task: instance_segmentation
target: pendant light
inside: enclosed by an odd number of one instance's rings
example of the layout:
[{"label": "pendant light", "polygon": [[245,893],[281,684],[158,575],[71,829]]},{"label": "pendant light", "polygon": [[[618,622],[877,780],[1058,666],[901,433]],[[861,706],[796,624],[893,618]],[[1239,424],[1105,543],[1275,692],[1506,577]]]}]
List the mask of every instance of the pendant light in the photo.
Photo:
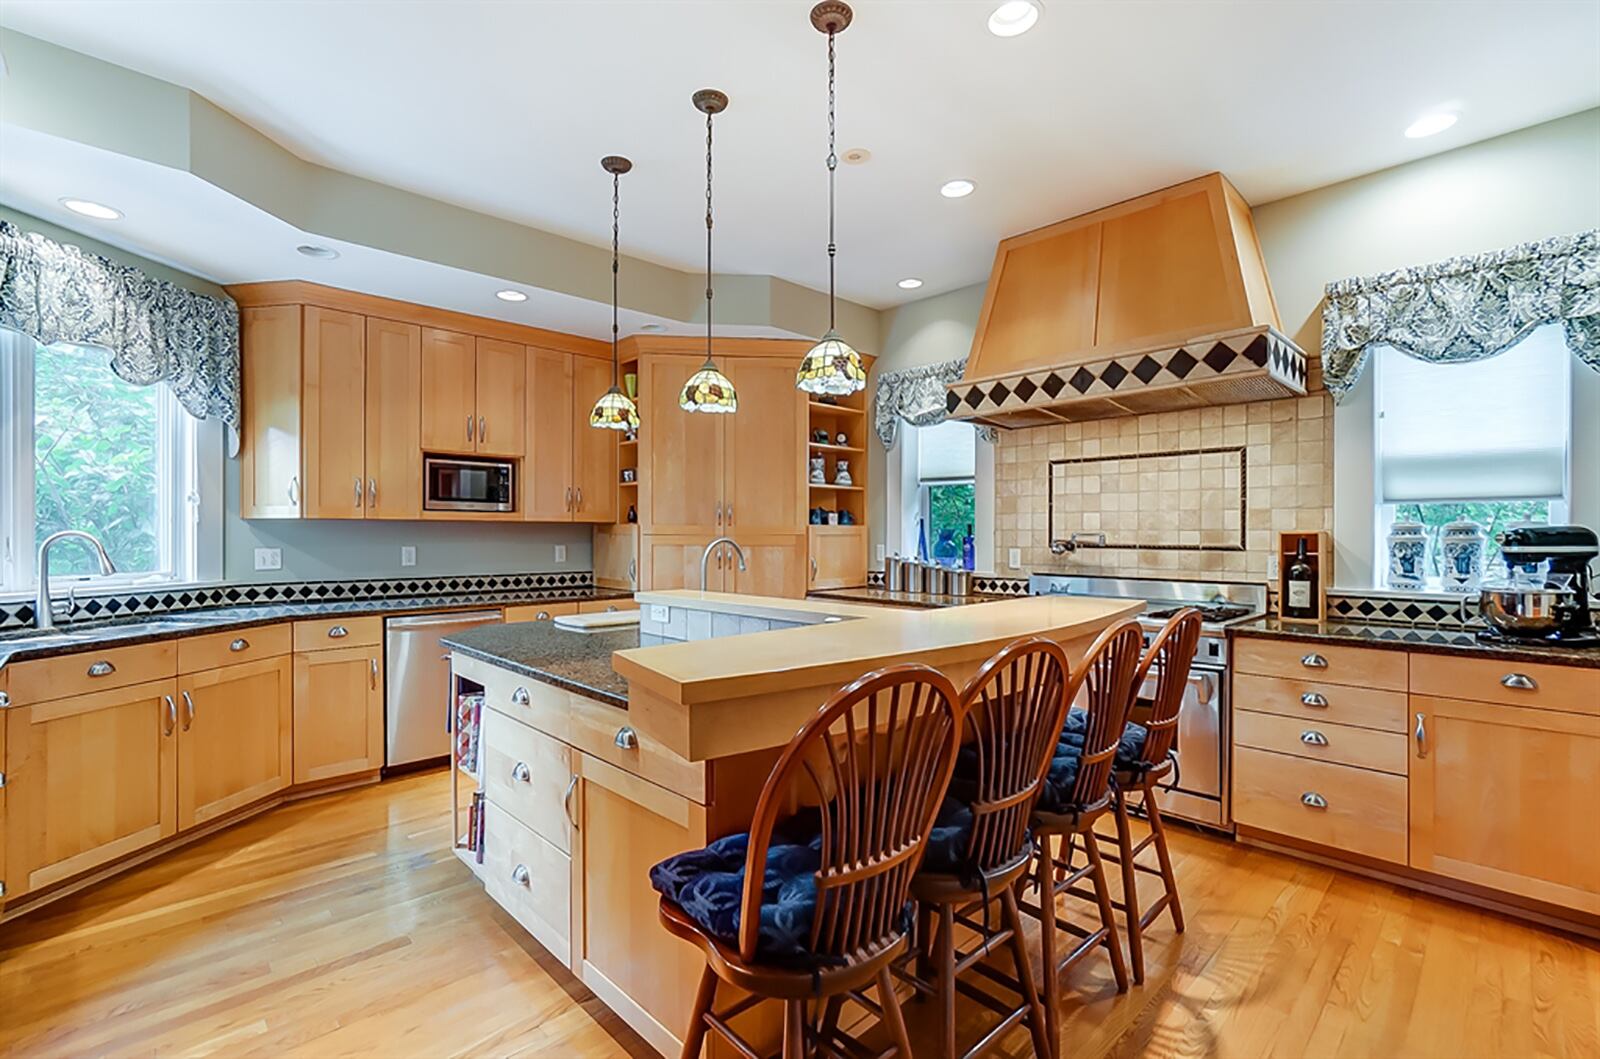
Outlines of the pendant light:
[{"label": "pendant light", "polygon": [[589,423],[593,428],[620,430],[637,430],[640,424],[638,410],[634,401],[622,391],[618,384],[619,368],[618,333],[619,213],[619,177],[631,170],[631,160],[620,156],[607,156],[601,159],[601,167],[613,177],[613,259],[611,265],[613,282],[612,301],[613,315],[612,338],[613,379],[611,387],[598,399],[591,412]]},{"label": "pendant light", "polygon": [[810,17],[814,27],[828,36],[828,112],[829,146],[827,160],[829,196],[828,205],[829,328],[825,335],[807,352],[797,372],[796,385],[800,390],[815,394],[840,396],[858,392],[866,386],[866,374],[859,354],[837,333],[835,323],[835,179],[838,162],[835,146],[835,36],[849,25],[852,19],[852,8],[838,0],[825,0],[812,9]]},{"label": "pendant light", "polygon": [[733,384],[716,366],[712,357],[712,231],[713,225],[712,202],[712,117],[726,109],[729,101],[727,95],[715,89],[701,89],[693,95],[693,105],[706,115],[706,312],[706,359],[701,369],[688,379],[679,397],[680,408],[688,412],[733,413],[737,410],[737,397]]}]

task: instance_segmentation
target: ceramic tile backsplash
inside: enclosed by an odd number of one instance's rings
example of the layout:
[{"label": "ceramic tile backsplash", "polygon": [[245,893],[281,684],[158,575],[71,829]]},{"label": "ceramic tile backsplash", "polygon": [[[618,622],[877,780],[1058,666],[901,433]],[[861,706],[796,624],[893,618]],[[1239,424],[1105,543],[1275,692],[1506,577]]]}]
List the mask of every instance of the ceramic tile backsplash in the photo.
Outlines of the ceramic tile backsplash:
[{"label": "ceramic tile backsplash", "polygon": [[646,608],[640,619],[640,633],[677,641],[695,641],[756,632],[799,627],[802,623],[694,609],[672,604],[667,609],[668,621],[656,621],[651,612],[654,608]]},{"label": "ceramic tile backsplash", "polygon": [[[1001,432],[996,458],[996,556],[1019,548],[1028,571],[1129,576],[1265,580],[1276,531],[1332,529],[1332,398],[1321,392],[1311,396]],[[1052,475],[1055,483],[1056,537],[1073,533],[1104,533],[1109,547],[1056,556],[1048,548]]]}]

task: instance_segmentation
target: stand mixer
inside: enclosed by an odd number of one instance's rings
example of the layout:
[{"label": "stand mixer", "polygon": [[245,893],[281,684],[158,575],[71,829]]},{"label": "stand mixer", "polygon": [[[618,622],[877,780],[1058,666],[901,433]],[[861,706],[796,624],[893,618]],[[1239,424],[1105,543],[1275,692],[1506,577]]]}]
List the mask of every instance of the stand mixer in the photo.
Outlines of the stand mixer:
[{"label": "stand mixer", "polygon": [[[1484,588],[1480,596],[1480,612],[1488,626],[1478,635],[1483,640],[1573,646],[1600,646],[1600,638],[1590,610],[1592,587],[1589,565],[1600,553],[1600,539],[1593,530],[1579,526],[1528,526],[1507,530],[1501,539],[1502,554],[1513,580],[1508,586]],[[1519,584],[1518,571],[1549,571],[1539,583]]]}]

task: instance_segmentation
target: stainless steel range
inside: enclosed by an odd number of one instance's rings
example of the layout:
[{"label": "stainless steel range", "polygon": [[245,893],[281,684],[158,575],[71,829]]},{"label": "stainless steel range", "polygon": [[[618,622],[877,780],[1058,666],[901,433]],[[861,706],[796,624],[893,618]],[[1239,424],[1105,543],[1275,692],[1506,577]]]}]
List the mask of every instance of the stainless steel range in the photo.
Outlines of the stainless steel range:
[{"label": "stainless steel range", "polygon": [[1178,765],[1172,787],[1157,793],[1162,812],[1213,828],[1232,830],[1228,767],[1230,735],[1229,656],[1225,625],[1264,614],[1268,592],[1263,584],[1169,581],[1035,574],[1029,578],[1031,595],[1078,595],[1144,600],[1147,608],[1139,616],[1147,647],[1168,616],[1189,605],[1202,611],[1202,631],[1180,714],[1177,744]]}]

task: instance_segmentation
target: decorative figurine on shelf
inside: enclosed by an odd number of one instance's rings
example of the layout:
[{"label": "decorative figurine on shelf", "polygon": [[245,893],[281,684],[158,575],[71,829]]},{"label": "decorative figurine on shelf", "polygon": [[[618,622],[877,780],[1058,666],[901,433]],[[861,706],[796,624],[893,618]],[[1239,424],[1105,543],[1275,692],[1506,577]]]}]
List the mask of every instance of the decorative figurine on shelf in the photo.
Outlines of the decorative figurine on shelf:
[{"label": "decorative figurine on shelf", "polygon": [[1440,532],[1440,543],[1442,574],[1442,589],[1454,593],[1477,593],[1482,579],[1486,539],[1482,527],[1468,519],[1460,519],[1444,526]]},{"label": "decorative figurine on shelf", "polygon": [[827,525],[837,525],[841,524],[840,516],[840,512],[836,511],[829,511],[828,514]]},{"label": "decorative figurine on shelf", "polygon": [[811,508],[809,515],[809,524],[814,525],[822,525],[826,524],[827,518],[827,513],[825,509],[820,507]]},{"label": "decorative figurine on shelf", "polygon": [[809,473],[809,481],[814,484],[826,484],[825,471],[825,456],[812,456],[809,461],[810,468]]},{"label": "decorative figurine on shelf", "polygon": [[1388,566],[1387,581],[1388,587],[1396,589],[1419,589],[1425,586],[1426,574],[1427,535],[1423,523],[1398,519],[1392,526],[1387,538],[1388,550]]},{"label": "decorative figurine on shelf", "polygon": [[635,505],[630,504],[627,511],[626,521],[631,524],[637,523],[638,519]]},{"label": "decorative figurine on shelf", "polygon": [[836,465],[836,474],[834,484],[841,486],[848,486],[853,485],[853,481],[851,477],[848,462],[845,458],[838,458]]},{"label": "decorative figurine on shelf", "polygon": [[637,468],[623,468],[621,471],[621,481],[625,484],[630,484],[637,481]]},{"label": "decorative figurine on shelf", "polygon": [[811,439],[813,443],[824,445],[828,444],[829,440],[829,435],[826,428],[817,428],[812,431]]},{"label": "decorative figurine on shelf", "polygon": [[851,511],[842,508],[839,512],[839,525],[848,526],[856,524],[855,519]]},{"label": "decorative figurine on shelf", "polygon": [[847,435],[843,430],[837,433],[835,440],[835,444],[842,447],[848,445],[848,439]]}]

